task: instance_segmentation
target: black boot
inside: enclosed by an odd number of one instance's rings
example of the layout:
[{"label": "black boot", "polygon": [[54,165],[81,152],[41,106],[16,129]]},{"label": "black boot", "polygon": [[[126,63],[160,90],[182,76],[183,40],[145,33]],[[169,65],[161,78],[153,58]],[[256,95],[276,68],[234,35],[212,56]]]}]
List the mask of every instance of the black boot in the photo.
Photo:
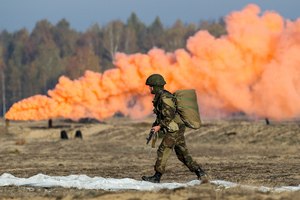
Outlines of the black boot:
[{"label": "black boot", "polygon": [[199,167],[195,172],[199,180],[201,180],[201,183],[207,183],[208,181],[208,177],[206,173]]},{"label": "black boot", "polygon": [[144,176],[141,178],[145,181],[151,182],[154,183],[160,183],[160,181],[162,174],[158,172],[156,172],[153,176],[149,177]]}]

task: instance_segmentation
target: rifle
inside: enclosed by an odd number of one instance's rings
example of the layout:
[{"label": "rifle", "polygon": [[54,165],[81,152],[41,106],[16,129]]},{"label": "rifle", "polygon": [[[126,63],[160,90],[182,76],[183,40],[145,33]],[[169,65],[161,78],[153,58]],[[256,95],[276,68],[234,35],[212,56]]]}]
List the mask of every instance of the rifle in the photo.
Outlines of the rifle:
[{"label": "rifle", "polygon": [[154,129],[151,129],[150,134],[149,132],[149,136],[150,137],[146,138],[147,142],[146,144],[148,144],[149,143],[151,139],[154,134]]}]

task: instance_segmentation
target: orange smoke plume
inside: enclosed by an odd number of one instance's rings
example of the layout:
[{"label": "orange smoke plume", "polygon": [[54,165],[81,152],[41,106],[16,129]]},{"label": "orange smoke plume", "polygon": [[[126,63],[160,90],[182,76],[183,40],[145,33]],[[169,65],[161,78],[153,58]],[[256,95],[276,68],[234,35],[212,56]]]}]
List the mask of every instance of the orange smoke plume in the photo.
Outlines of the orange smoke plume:
[{"label": "orange smoke plume", "polygon": [[166,53],[160,49],[154,48],[146,54],[125,55],[124,53],[116,53],[115,62],[116,69],[109,70],[102,74],[86,71],[85,76],[73,81],[63,76],[59,78],[59,82],[54,89],[47,92],[50,97],[38,95],[23,100],[13,105],[5,117],[14,120],[39,120],[59,117],[70,118],[75,120],[86,117],[91,117],[99,120],[113,116],[116,112],[120,112],[127,116],[138,118],[145,117],[152,113],[152,97],[145,83],[146,78],[153,73],[161,73],[167,81],[166,89],[173,92],[179,89],[188,88],[196,89],[202,115],[213,115],[216,111],[224,113],[240,112],[261,117],[266,117],[277,120],[295,117],[300,114],[300,17],[297,21],[284,20],[281,16],[273,11],[266,11],[260,16],[260,8],[255,5],[248,5],[241,11],[234,11],[226,17],[227,30],[228,34],[216,39],[206,31],[200,31],[187,40],[187,51],[180,49],[172,53]]}]

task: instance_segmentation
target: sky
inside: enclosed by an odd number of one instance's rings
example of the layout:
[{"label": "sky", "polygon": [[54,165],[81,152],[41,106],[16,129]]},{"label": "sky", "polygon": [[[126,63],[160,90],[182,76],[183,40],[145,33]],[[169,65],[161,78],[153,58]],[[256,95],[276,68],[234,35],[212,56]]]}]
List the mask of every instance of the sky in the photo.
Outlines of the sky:
[{"label": "sky", "polygon": [[0,0],[0,32],[6,30],[11,33],[20,30],[25,27],[30,33],[37,22],[46,19],[53,25],[55,25],[64,18],[70,23],[70,27],[78,31],[84,32],[97,23],[101,27],[114,20],[122,20],[125,24],[131,13],[135,12],[139,20],[149,26],[155,19],[158,16],[165,27],[170,27],[175,23],[177,19],[181,19],[183,23],[194,23],[198,25],[200,20],[217,20],[221,17],[224,17],[232,11],[240,10],[248,4],[255,4],[259,6],[262,12],[269,10],[273,10],[285,18],[295,20],[300,17],[300,0],[254,0],[252,1],[246,0],[159,0]]}]

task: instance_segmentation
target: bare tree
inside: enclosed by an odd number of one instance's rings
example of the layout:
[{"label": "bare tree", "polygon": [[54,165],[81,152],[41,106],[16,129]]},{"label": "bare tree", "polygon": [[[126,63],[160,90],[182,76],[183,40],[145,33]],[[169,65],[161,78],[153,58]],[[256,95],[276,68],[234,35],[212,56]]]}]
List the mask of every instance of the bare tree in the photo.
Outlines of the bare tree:
[{"label": "bare tree", "polygon": [[113,21],[111,22],[107,25],[103,27],[103,44],[106,50],[107,50],[112,61],[114,60],[115,53],[117,52],[120,47],[121,43],[121,40],[123,33],[124,24],[120,21],[119,20],[117,21]]},{"label": "bare tree", "polygon": [[128,28],[128,27],[124,29],[124,33],[123,46],[123,50],[124,52],[129,54],[136,53],[138,50],[137,42],[137,38],[135,34],[135,32],[132,28]]},{"label": "bare tree", "polygon": [[5,81],[4,70],[1,70],[2,87],[2,95],[3,109],[3,117],[5,117],[6,111],[6,104],[5,89]]},{"label": "bare tree", "polygon": [[6,101],[5,90],[6,92],[5,87],[5,76],[4,71],[6,68],[5,64],[3,60],[2,53],[2,49],[0,45],[0,63],[1,77],[1,81],[2,85],[1,90],[2,88],[1,92],[2,90],[2,96],[3,112],[3,117],[5,116],[6,112]]}]

